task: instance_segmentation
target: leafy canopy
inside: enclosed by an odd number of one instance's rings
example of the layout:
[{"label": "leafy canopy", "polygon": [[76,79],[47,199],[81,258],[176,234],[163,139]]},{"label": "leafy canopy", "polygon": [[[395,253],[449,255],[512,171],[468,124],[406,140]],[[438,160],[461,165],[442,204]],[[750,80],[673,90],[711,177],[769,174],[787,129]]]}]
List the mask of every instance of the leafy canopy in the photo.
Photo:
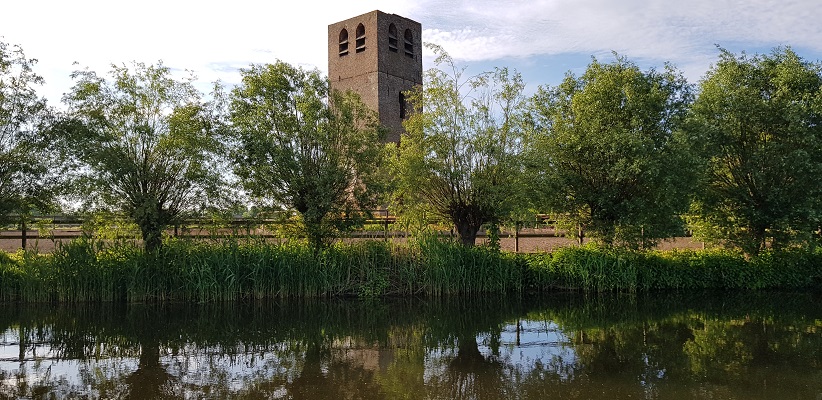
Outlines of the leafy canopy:
[{"label": "leafy canopy", "polygon": [[175,79],[169,68],[160,63],[153,65],[134,63],[131,67],[112,65],[108,80],[88,70],[74,72],[75,85],[63,100],[68,107],[68,117],[61,123],[69,134],[73,153],[80,167],[75,185],[88,207],[122,211],[140,227],[146,250],[153,251],[161,246],[162,233],[166,227],[192,213],[202,212],[227,194],[219,169],[220,144],[212,133],[213,128],[207,105],[192,84],[193,77]]},{"label": "leafy canopy", "polygon": [[522,177],[519,156],[522,151],[521,122],[524,83],[518,73],[502,69],[464,78],[464,70],[457,67],[451,57],[440,47],[428,44],[436,54],[435,67],[426,71],[423,86],[411,91],[407,97],[414,111],[404,123],[406,134],[401,137],[398,153],[393,159],[392,174],[396,180],[396,196],[401,202],[406,213],[416,210],[417,214],[429,214],[453,224],[463,244],[470,246],[474,244],[477,232],[484,223],[497,224],[504,220],[516,209],[518,195],[521,191]]},{"label": "leafy canopy", "polygon": [[789,48],[778,48],[768,55],[735,55],[722,49],[719,59],[700,84],[700,95],[693,106],[688,127],[703,145],[702,153],[707,167],[699,197],[693,208],[695,231],[707,240],[726,240],[750,254],[756,254],[768,244],[779,247],[795,243],[806,243],[822,223],[822,186],[818,184],[822,171],[822,64],[805,62]]},{"label": "leafy canopy", "polygon": [[533,198],[539,199],[538,208],[552,211],[559,223],[581,239],[586,235],[605,243],[633,247],[648,247],[660,239],[682,232],[678,214],[687,208],[692,160],[687,149],[686,140],[678,129],[692,99],[690,88],[681,74],[668,65],[663,71],[642,71],[633,63],[621,56],[611,63],[602,63],[594,59],[583,75],[577,77],[569,73],[558,87],[540,87],[530,102],[529,171],[535,190]]},{"label": "leafy canopy", "polygon": [[22,48],[0,41],[0,222],[8,218],[10,213],[27,214],[32,208],[44,211],[53,208],[57,179],[55,172],[55,158],[49,151],[49,142],[46,138],[51,111],[47,106],[45,99],[37,96],[36,87],[43,84],[43,79],[32,70],[38,60],[26,58]]},{"label": "leafy canopy", "polygon": [[246,190],[257,203],[275,209],[296,211],[300,218],[300,234],[305,236],[315,249],[325,246],[328,240],[352,224],[359,212],[373,208],[376,204],[383,182],[379,169],[383,153],[382,134],[376,114],[365,106],[355,93],[332,91],[328,81],[316,70],[308,71],[279,61],[275,64],[255,65],[241,71],[243,82],[230,92],[230,118],[234,147],[232,154],[236,173]]}]

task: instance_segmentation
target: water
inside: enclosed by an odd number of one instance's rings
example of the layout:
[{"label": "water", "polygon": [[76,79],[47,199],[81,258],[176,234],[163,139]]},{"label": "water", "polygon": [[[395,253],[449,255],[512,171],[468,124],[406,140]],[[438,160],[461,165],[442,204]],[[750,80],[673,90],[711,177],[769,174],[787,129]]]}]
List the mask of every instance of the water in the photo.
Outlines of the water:
[{"label": "water", "polygon": [[0,308],[0,398],[139,398],[428,399],[621,399],[822,399],[822,297],[809,293],[701,293],[609,296],[557,295],[534,298],[467,297],[447,299],[398,299],[367,301],[337,299],[249,304],[26,306],[6,304]]}]

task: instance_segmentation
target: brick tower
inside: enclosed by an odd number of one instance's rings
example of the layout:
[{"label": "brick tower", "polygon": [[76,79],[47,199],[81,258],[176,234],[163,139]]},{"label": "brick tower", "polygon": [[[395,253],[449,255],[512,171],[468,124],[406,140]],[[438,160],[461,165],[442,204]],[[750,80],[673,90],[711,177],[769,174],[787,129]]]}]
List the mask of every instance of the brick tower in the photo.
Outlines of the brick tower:
[{"label": "brick tower", "polygon": [[400,135],[403,131],[402,122],[406,115],[406,104],[403,92],[422,84],[422,58],[421,23],[393,14],[387,14],[376,10],[365,14],[329,25],[328,30],[328,72],[332,88],[344,91],[350,89],[358,93],[366,105],[378,112],[381,124],[390,130],[385,141],[398,143]]}]

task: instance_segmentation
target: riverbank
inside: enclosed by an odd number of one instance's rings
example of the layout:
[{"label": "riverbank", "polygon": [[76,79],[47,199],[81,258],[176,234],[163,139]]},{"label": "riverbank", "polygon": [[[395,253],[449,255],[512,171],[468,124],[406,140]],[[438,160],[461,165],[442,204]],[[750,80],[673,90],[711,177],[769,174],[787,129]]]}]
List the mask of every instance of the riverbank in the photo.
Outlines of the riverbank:
[{"label": "riverbank", "polygon": [[111,245],[80,240],[59,247],[51,254],[20,253],[0,256],[0,301],[45,302],[76,302],[99,301],[137,302],[167,301],[206,302],[288,297],[377,296],[438,296],[456,294],[540,292],[562,290],[597,291],[640,291],[682,289],[791,289],[822,288],[822,251],[798,250],[765,253],[749,259],[729,250],[679,250],[640,252],[600,248],[593,246],[559,248],[551,252],[524,254],[497,252],[485,247],[465,248],[456,243],[426,236],[403,245],[379,241],[336,244],[321,252],[314,252],[306,245],[295,243],[267,243],[259,241],[231,239],[214,242],[170,239],[159,254],[147,255],[131,244]]}]

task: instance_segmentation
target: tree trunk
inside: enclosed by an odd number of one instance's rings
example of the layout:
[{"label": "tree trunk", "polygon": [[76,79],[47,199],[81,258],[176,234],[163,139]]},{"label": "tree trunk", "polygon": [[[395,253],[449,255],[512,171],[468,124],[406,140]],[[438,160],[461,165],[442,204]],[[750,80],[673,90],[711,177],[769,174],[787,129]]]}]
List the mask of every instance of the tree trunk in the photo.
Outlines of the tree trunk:
[{"label": "tree trunk", "polygon": [[310,246],[315,253],[317,253],[326,247],[328,239],[327,234],[323,226],[323,221],[322,217],[311,216],[303,212],[303,221],[305,228],[305,233]]},{"label": "tree trunk", "polygon": [[747,249],[744,249],[749,255],[754,256],[758,255],[761,252],[767,247],[767,228],[763,226],[755,226],[751,228],[752,234],[752,239],[751,239]]},{"label": "tree trunk", "polygon": [[24,252],[27,248],[27,230],[28,228],[26,222],[26,216],[23,216],[21,222],[21,245]]},{"label": "tree trunk", "polygon": [[141,231],[144,244],[144,248],[146,253],[152,253],[158,251],[162,246],[162,229],[158,227],[147,227],[144,230],[142,226]]},{"label": "tree trunk", "polygon": [[146,253],[153,253],[160,249],[162,245],[162,233],[166,225],[162,219],[161,211],[155,202],[147,201],[142,207],[138,207],[132,215],[134,219],[141,231],[144,247]]},{"label": "tree trunk", "polygon": [[471,247],[475,245],[476,236],[480,226],[479,224],[463,223],[461,224],[457,224],[456,227],[459,238],[462,244],[467,247]]}]

